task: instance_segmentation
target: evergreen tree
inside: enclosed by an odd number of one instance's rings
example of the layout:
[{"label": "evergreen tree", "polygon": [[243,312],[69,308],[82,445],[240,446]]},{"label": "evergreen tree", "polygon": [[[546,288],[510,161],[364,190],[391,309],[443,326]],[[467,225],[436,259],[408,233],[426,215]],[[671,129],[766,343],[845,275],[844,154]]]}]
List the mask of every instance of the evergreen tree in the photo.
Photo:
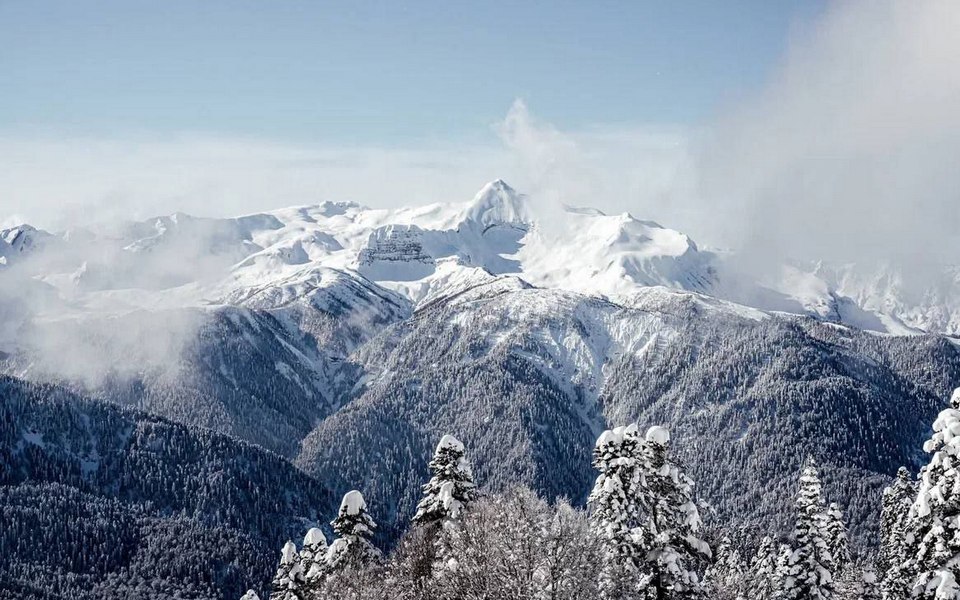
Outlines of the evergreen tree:
[{"label": "evergreen tree", "polygon": [[960,454],[960,387],[951,396],[950,407],[941,411],[933,425],[934,434],[924,445],[924,450],[932,455],[929,463],[921,470],[920,487],[910,513],[915,529],[913,551],[906,575],[914,579],[912,594],[914,598],[945,600],[960,599],[960,537]]},{"label": "evergreen tree", "polygon": [[[792,562],[794,551],[788,544],[782,543],[777,550],[776,564],[771,584],[773,592],[772,597],[778,599],[787,599],[790,591],[793,590],[796,584],[795,569]],[[760,595],[759,600],[766,600],[766,597]]]},{"label": "evergreen tree", "polygon": [[282,548],[280,561],[277,572],[272,582],[272,591],[270,595],[270,600],[303,600],[303,577],[299,557],[295,545],[289,540]]},{"label": "evergreen tree", "polygon": [[900,565],[905,560],[906,540],[908,533],[908,517],[911,506],[916,498],[917,490],[906,468],[900,466],[893,484],[884,489],[882,500],[881,525],[881,543],[878,560],[878,568],[881,574],[885,575],[891,569]]},{"label": "evergreen tree", "polygon": [[916,579],[913,565],[911,561],[905,559],[902,563],[895,565],[888,570],[881,582],[881,589],[884,600],[906,600],[912,597],[912,593],[913,585]]},{"label": "evergreen tree", "polygon": [[917,489],[911,478],[908,470],[904,467],[899,467],[894,483],[883,490],[881,520],[881,545],[878,560],[878,570],[883,573],[903,560],[904,546],[907,533],[908,514],[917,494]]},{"label": "evergreen tree", "polygon": [[372,544],[371,540],[376,524],[368,512],[367,506],[360,491],[353,490],[344,495],[337,517],[330,523],[338,537],[330,546],[327,553],[327,567],[332,571],[341,571],[347,568],[359,568],[379,559],[381,555],[378,549]]},{"label": "evergreen tree", "polygon": [[697,536],[702,525],[693,490],[694,482],[667,458],[669,433],[664,427],[654,426],[647,431],[643,445],[641,477],[637,490],[637,500],[643,513],[639,537],[645,548],[645,570],[649,575],[649,595],[657,600],[670,599],[697,598],[701,591],[701,584],[695,568],[697,563],[712,557],[709,546]]},{"label": "evergreen tree", "polygon": [[472,466],[465,456],[465,449],[462,443],[450,434],[442,437],[429,464],[432,477],[422,488],[423,494],[412,522],[422,528],[427,539],[432,542],[432,546],[416,557],[423,562],[418,565],[412,565],[413,571],[429,577],[437,568],[444,568],[452,557],[452,538],[457,535],[456,522],[460,519],[463,509],[476,498],[477,494],[472,475]]},{"label": "evergreen tree", "polygon": [[724,536],[717,548],[714,557],[714,561],[707,569],[704,575],[705,584],[710,588],[712,598],[735,600],[744,596],[746,567],[740,553],[734,546],[729,536]]},{"label": "evergreen tree", "polygon": [[763,536],[757,551],[750,564],[750,582],[747,595],[752,600],[766,600],[772,596],[777,567],[777,554],[773,539],[769,536]]},{"label": "evergreen tree", "polygon": [[254,590],[250,589],[242,596],[240,600],[260,600],[259,596]]},{"label": "evergreen tree", "polygon": [[875,568],[867,567],[862,570],[860,588],[856,598],[858,600],[881,600],[883,596]]},{"label": "evergreen tree", "polygon": [[600,472],[588,501],[592,511],[591,518],[593,529],[601,541],[601,560],[599,579],[600,596],[605,599],[620,599],[639,598],[645,586],[645,578],[642,570],[646,547],[635,530],[639,523],[639,506],[636,501],[635,494],[640,475],[640,456],[642,444],[636,424],[605,431],[597,440],[593,454],[593,466]]},{"label": "evergreen tree", "polygon": [[797,512],[797,518],[794,533],[795,548],[789,559],[789,571],[781,582],[778,597],[790,600],[830,600],[833,596],[832,559],[822,528],[825,521],[821,491],[821,485],[816,467],[812,460],[808,460],[800,479],[800,485],[795,504]]},{"label": "evergreen tree", "polygon": [[910,597],[913,583],[913,569],[909,562],[909,547],[913,537],[910,511],[917,494],[917,489],[906,468],[900,466],[894,483],[884,490],[881,517],[881,542],[878,560],[878,566],[881,576],[881,590],[885,600],[905,600]]},{"label": "evergreen tree", "polygon": [[328,569],[327,556],[328,546],[323,532],[318,528],[310,528],[305,536],[300,554],[301,572],[304,578],[306,589],[312,591],[319,589]]},{"label": "evergreen tree", "polygon": [[822,534],[826,541],[832,561],[832,572],[836,578],[845,572],[851,561],[847,530],[842,511],[836,503],[831,503],[823,516],[823,530]]},{"label": "evergreen tree", "polygon": [[428,466],[433,476],[423,487],[423,497],[417,507],[417,511],[413,518],[414,523],[424,525],[457,519],[462,509],[477,497],[470,462],[466,459],[464,445],[451,435],[444,435],[437,446],[434,456]]}]

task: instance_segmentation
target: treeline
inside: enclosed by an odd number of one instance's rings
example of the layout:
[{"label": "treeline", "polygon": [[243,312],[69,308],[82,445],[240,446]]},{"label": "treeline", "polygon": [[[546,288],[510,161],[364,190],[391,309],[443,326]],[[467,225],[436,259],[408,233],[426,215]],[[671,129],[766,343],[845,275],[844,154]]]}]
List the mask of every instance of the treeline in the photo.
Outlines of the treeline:
[{"label": "treeline", "polygon": [[[599,473],[585,511],[560,500],[552,506],[524,487],[486,496],[478,494],[464,446],[450,435],[443,437],[429,466],[432,473],[409,529],[390,554],[384,557],[371,541],[376,526],[359,491],[346,493],[332,528],[337,538],[329,545],[320,529],[310,529],[300,550],[290,541],[283,548],[269,600],[360,599],[464,599],[741,600],[908,600],[960,600],[960,388],[934,423],[934,435],[923,447],[932,456],[914,484],[905,468],[883,494],[881,545],[869,555],[852,556],[843,515],[835,503],[826,503],[816,463],[809,458],[800,476],[795,501],[795,525],[790,536],[772,533],[755,542],[756,550],[746,558],[746,543],[735,543],[724,533],[711,549],[700,514],[706,505],[696,497],[694,483],[670,457],[668,430],[654,425],[643,436],[634,424],[602,433],[593,451],[593,466]],[[259,597],[250,589],[243,600]]]}]

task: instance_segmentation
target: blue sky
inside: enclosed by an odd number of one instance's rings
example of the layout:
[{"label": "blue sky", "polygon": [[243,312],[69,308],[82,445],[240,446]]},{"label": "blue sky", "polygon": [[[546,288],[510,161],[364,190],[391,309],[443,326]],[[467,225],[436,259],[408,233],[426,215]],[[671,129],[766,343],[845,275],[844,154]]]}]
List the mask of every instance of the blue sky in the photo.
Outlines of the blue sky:
[{"label": "blue sky", "polygon": [[822,7],[820,1],[792,0],[641,2],[463,2],[139,1],[0,1],[0,132],[46,131],[101,135],[122,132],[208,132],[285,140],[394,144],[426,139],[460,139],[487,135],[516,98],[523,98],[541,118],[568,130],[603,124],[696,124],[762,84],[780,59],[791,32],[816,18]]}]

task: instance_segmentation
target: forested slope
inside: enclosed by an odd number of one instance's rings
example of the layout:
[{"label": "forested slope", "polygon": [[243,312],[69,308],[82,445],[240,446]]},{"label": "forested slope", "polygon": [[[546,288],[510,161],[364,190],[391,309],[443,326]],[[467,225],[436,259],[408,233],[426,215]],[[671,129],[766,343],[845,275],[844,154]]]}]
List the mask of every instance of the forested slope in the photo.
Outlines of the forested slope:
[{"label": "forested slope", "polygon": [[10,597],[117,597],[127,594],[143,597],[233,598],[243,586],[260,585],[271,577],[274,550],[283,540],[329,514],[332,501],[328,490],[274,453],[208,430],[197,429],[79,397],[56,386],[30,384],[10,378],[1,378],[0,385],[0,501],[4,526],[0,530],[0,589]]}]

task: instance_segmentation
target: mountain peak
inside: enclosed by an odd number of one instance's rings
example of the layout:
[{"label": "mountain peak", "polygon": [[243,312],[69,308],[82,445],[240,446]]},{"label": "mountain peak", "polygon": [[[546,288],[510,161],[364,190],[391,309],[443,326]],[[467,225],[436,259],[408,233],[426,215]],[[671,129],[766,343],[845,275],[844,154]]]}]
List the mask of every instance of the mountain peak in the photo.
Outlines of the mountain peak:
[{"label": "mountain peak", "polygon": [[14,227],[0,231],[0,239],[1,239],[8,244],[13,245],[17,239],[30,234],[30,233],[40,231],[28,224],[21,224]]},{"label": "mountain peak", "polygon": [[486,184],[475,196],[467,206],[463,216],[463,222],[471,221],[478,224],[485,228],[495,225],[504,225],[525,226],[533,221],[528,207],[527,196],[519,193],[500,178]]},{"label": "mountain peak", "polygon": [[46,231],[34,227],[28,224],[22,224],[8,229],[0,230],[0,256],[5,256],[9,259],[34,252],[43,249],[55,236]]}]

